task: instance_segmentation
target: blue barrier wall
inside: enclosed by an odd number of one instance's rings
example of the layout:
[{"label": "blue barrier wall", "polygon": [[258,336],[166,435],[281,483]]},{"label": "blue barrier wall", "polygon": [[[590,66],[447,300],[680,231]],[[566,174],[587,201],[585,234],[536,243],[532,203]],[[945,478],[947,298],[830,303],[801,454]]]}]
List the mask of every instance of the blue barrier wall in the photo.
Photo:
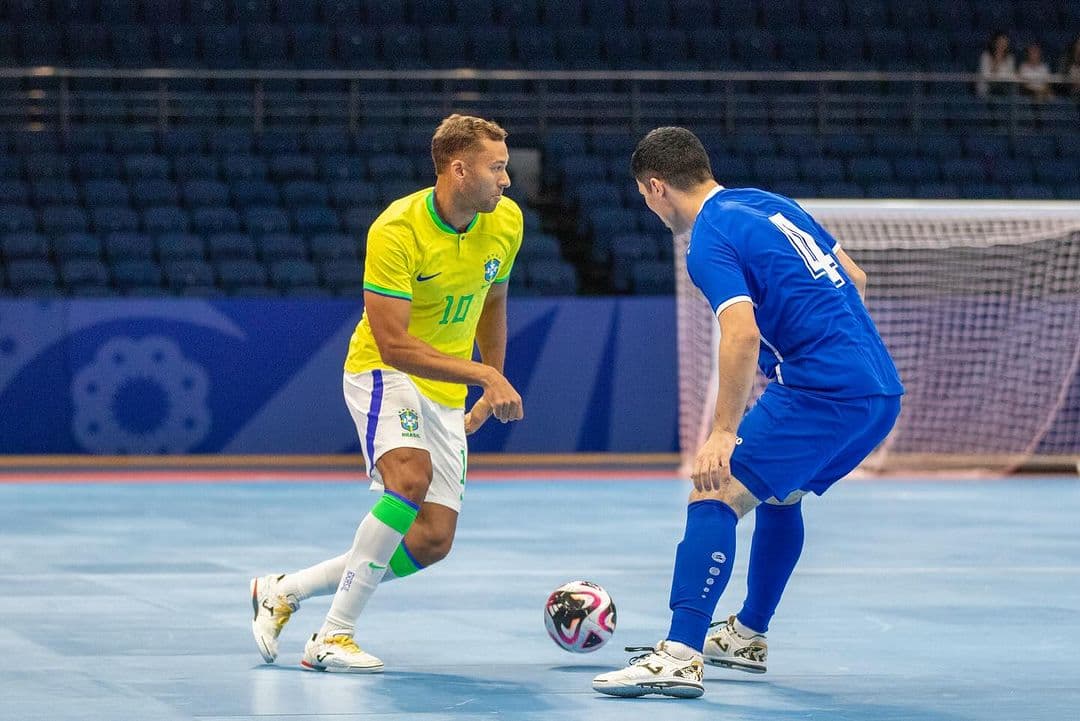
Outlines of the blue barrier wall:
[{"label": "blue barrier wall", "polygon": [[[355,430],[341,398],[341,370],[350,335],[362,310],[355,301],[234,299],[184,299],[142,300],[125,298],[41,301],[0,300],[0,453],[359,453]],[[507,375],[525,398],[526,420],[506,426],[492,422],[472,437],[471,449],[482,452],[670,452],[677,447],[674,301],[670,298],[511,299]]]}]

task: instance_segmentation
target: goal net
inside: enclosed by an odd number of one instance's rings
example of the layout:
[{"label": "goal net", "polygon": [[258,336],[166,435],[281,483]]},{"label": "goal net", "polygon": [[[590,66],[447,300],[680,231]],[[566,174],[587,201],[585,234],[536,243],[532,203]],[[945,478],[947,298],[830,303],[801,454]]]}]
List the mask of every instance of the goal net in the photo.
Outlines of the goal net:
[{"label": "goal net", "polygon": [[[898,424],[883,445],[863,465],[864,471],[963,470],[1003,473],[1025,466],[1076,464],[1080,451],[1080,204],[917,201],[808,201],[803,204],[869,274],[866,304],[893,356],[907,390]],[[685,469],[709,430],[716,391],[716,353],[718,324],[707,303],[685,274],[686,237],[676,237],[680,451]]]}]

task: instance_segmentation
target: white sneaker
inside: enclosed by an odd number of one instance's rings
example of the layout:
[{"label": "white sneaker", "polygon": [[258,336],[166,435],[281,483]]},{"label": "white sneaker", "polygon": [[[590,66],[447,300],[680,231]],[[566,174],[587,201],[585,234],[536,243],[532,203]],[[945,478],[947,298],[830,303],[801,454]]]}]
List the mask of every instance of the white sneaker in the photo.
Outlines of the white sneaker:
[{"label": "white sneaker", "polygon": [[701,656],[695,654],[688,660],[679,659],[670,652],[669,641],[662,641],[655,647],[627,647],[626,651],[644,651],[648,652],[630,659],[630,665],[624,669],[596,676],[592,684],[594,690],[604,694],[623,697],[637,697],[652,693],[681,698],[696,698],[704,694],[703,677],[703,665]]},{"label": "white sneaker", "polygon": [[738,632],[734,626],[736,617],[732,614],[726,622],[718,622],[711,624],[710,628],[720,627],[717,631],[706,638],[703,650],[704,661],[710,664],[759,674],[766,673],[767,649],[766,635],[760,634],[745,636]]},{"label": "white sneaker", "polygon": [[343,634],[320,637],[316,632],[306,644],[301,664],[305,668],[312,670],[323,671],[357,673],[381,673],[385,669],[381,660],[359,648],[352,636]]},{"label": "white sneaker", "polygon": [[261,655],[266,663],[273,663],[278,654],[278,638],[284,625],[300,605],[295,597],[282,595],[277,592],[278,583],[285,574],[261,576],[250,580],[251,600],[254,612],[252,631]]}]

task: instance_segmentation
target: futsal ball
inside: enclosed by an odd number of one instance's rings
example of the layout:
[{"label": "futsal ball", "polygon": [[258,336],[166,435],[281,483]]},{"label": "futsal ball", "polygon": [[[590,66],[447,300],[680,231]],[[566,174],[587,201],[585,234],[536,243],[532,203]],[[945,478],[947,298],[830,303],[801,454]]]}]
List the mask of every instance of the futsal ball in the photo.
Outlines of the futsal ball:
[{"label": "futsal ball", "polygon": [[600,585],[587,581],[574,581],[558,587],[549,595],[545,608],[545,624],[548,634],[559,647],[574,653],[589,653],[601,648],[613,635],[616,625],[616,608],[610,596]]}]

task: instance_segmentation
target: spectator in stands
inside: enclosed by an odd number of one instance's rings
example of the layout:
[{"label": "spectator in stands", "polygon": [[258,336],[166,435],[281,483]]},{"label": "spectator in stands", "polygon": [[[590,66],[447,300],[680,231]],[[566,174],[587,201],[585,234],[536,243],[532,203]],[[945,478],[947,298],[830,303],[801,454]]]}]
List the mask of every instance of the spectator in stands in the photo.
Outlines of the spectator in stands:
[{"label": "spectator in stands", "polygon": [[980,79],[976,86],[977,94],[983,98],[990,94],[1007,94],[1012,90],[1008,84],[994,81],[1010,81],[1016,79],[1016,66],[1015,59],[1009,48],[1010,42],[1008,36],[1002,32],[996,32],[991,37],[987,47],[980,57],[979,70]]},{"label": "spectator in stands", "polygon": [[1021,92],[1029,96],[1036,102],[1042,102],[1048,100],[1052,95],[1049,79],[1051,74],[1049,67],[1043,60],[1041,46],[1034,41],[1026,47],[1023,61],[1020,65],[1017,72],[1018,77],[1024,81],[1020,88]]},{"label": "spectator in stands", "polygon": [[1063,84],[1063,91],[1066,96],[1080,102],[1080,35],[1078,35],[1071,44],[1063,57],[1059,70],[1060,74],[1066,80]]}]

